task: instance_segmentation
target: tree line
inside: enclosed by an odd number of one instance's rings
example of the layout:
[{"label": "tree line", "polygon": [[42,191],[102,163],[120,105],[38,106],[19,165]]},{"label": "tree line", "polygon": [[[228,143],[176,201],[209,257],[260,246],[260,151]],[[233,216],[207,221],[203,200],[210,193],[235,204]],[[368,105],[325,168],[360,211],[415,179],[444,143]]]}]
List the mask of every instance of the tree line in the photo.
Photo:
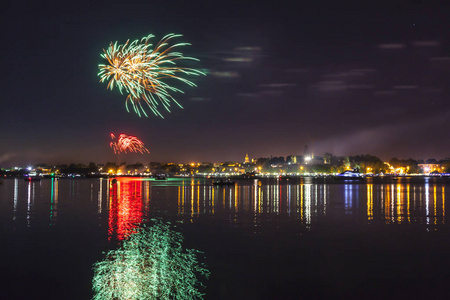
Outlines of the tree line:
[{"label": "tree line", "polygon": [[[393,170],[403,169],[405,173],[417,173],[421,172],[418,164],[439,164],[443,167],[442,172],[450,173],[450,158],[437,160],[433,158],[425,160],[416,160],[411,158],[405,159],[400,159],[395,157],[386,162],[375,156],[367,154],[362,155],[342,156],[336,156],[330,153],[326,153],[321,157],[317,157],[310,161],[305,161],[303,157],[291,155],[286,157],[281,156],[275,157],[262,157],[255,159],[250,163],[225,162],[218,164],[209,163],[195,164],[183,164],[152,162],[145,164],[138,162],[132,164],[109,162],[102,164],[91,162],[87,165],[79,163],[49,165],[42,163],[35,166],[36,170],[49,170],[63,175],[78,174],[83,176],[87,176],[100,173],[118,173],[119,171],[125,174],[132,173],[173,174],[183,174],[210,173],[214,171],[219,171],[227,168],[232,169],[238,167],[240,171],[251,172],[256,172],[313,173],[338,173],[348,169],[357,169],[364,173],[368,172],[376,174],[383,173],[389,173]],[[27,173],[27,169],[9,170],[8,175],[21,175]],[[0,174],[6,174],[5,170],[1,170]]]}]

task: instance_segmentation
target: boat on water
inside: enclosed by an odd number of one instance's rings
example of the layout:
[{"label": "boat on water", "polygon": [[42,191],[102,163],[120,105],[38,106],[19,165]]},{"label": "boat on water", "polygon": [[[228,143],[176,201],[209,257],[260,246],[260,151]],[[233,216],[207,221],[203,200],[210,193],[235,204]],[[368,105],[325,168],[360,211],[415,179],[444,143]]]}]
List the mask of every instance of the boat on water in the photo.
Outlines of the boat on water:
[{"label": "boat on water", "polygon": [[222,180],[216,181],[215,182],[214,180],[213,185],[225,186],[223,185],[234,185],[235,183],[235,182],[228,179],[225,181],[221,179]]},{"label": "boat on water", "polygon": [[30,172],[29,173],[24,175],[24,180],[27,181],[40,181],[42,177],[36,172],[34,171]]},{"label": "boat on water", "polygon": [[24,179],[26,181],[40,181],[41,179],[41,177],[39,176],[25,176]]},{"label": "boat on water", "polygon": [[282,175],[278,176],[278,179],[283,180],[288,180],[293,179],[293,177],[288,175]]},{"label": "boat on water", "polygon": [[339,180],[360,180],[364,179],[364,175],[357,170],[347,170],[335,176],[334,175],[334,179]]}]

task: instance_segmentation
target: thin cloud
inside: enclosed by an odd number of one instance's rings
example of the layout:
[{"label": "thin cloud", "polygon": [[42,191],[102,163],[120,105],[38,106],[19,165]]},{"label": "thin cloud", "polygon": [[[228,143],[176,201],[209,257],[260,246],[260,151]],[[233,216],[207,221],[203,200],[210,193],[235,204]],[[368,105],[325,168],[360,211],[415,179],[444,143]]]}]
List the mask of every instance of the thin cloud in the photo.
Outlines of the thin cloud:
[{"label": "thin cloud", "polygon": [[394,88],[392,89],[403,90],[417,89],[419,87],[416,85],[397,85],[392,87]]},{"label": "thin cloud", "polygon": [[440,42],[436,40],[427,40],[425,41],[415,41],[413,42],[413,46],[418,47],[433,47],[440,46]]},{"label": "thin cloud", "polygon": [[405,48],[405,45],[401,43],[390,43],[386,44],[380,44],[376,46],[380,49],[391,50],[401,49]]},{"label": "thin cloud", "polygon": [[5,153],[0,156],[0,163],[6,162],[15,157],[16,155],[17,157],[16,153]]},{"label": "thin cloud", "polygon": [[224,78],[235,78],[240,77],[240,74],[238,72],[234,71],[214,71],[209,73],[213,76],[215,77]]},{"label": "thin cloud", "polygon": [[253,60],[253,58],[251,57],[236,57],[232,58],[224,58],[223,61],[230,62],[252,62]]},{"label": "thin cloud", "polygon": [[261,84],[258,86],[263,87],[276,88],[293,87],[297,86],[297,84],[289,83],[272,83],[270,84]]}]

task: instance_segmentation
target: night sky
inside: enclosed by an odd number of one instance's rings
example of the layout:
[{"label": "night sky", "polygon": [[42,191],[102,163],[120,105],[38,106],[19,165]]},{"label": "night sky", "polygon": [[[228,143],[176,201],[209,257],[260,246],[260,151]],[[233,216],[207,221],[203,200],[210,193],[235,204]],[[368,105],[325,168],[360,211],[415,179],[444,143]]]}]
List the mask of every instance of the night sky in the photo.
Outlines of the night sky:
[{"label": "night sky", "polygon": [[[150,155],[122,155],[120,160],[128,163],[156,161],[165,162],[242,161],[247,152],[251,158],[275,156],[302,155],[306,144],[318,155],[328,152],[338,155],[372,154],[384,159],[393,158],[438,159],[450,156],[450,6],[434,1],[371,2],[312,1],[122,1],[11,1],[1,6],[2,42],[2,86],[0,116],[0,167],[42,163],[80,163],[117,161],[110,147],[110,133],[126,133],[140,137],[150,151]],[[168,33],[180,33],[184,36],[177,40],[192,43],[189,47],[180,48],[183,54],[201,59],[194,66],[207,72],[205,77],[189,77],[199,86],[192,88],[177,84],[186,93],[173,95],[185,108],[173,107],[172,113],[164,113],[164,119],[151,115],[147,118],[125,111],[125,95],[107,89],[97,76],[102,51],[112,42],[139,39],[151,33],[156,36],[155,42]]]}]

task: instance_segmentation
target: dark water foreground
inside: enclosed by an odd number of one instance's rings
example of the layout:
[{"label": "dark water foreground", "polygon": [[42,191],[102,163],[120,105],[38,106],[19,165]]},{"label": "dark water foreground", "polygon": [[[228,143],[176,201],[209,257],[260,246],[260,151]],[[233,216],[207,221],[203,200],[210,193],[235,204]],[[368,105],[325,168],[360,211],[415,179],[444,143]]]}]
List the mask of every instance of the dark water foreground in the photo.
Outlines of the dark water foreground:
[{"label": "dark water foreground", "polygon": [[185,246],[203,251],[212,276],[206,282],[205,299],[413,299],[447,298],[450,282],[450,241],[449,218],[450,180],[437,178],[344,182],[304,180],[284,181],[240,181],[234,186],[214,186],[205,179],[158,181],[122,178],[115,185],[111,181],[98,179],[58,180],[46,179],[39,182],[26,182],[21,179],[5,179],[0,187],[0,268],[2,275],[0,299],[91,299],[92,264],[102,258],[102,252],[115,247],[136,226],[155,216],[174,222],[185,237]]}]

